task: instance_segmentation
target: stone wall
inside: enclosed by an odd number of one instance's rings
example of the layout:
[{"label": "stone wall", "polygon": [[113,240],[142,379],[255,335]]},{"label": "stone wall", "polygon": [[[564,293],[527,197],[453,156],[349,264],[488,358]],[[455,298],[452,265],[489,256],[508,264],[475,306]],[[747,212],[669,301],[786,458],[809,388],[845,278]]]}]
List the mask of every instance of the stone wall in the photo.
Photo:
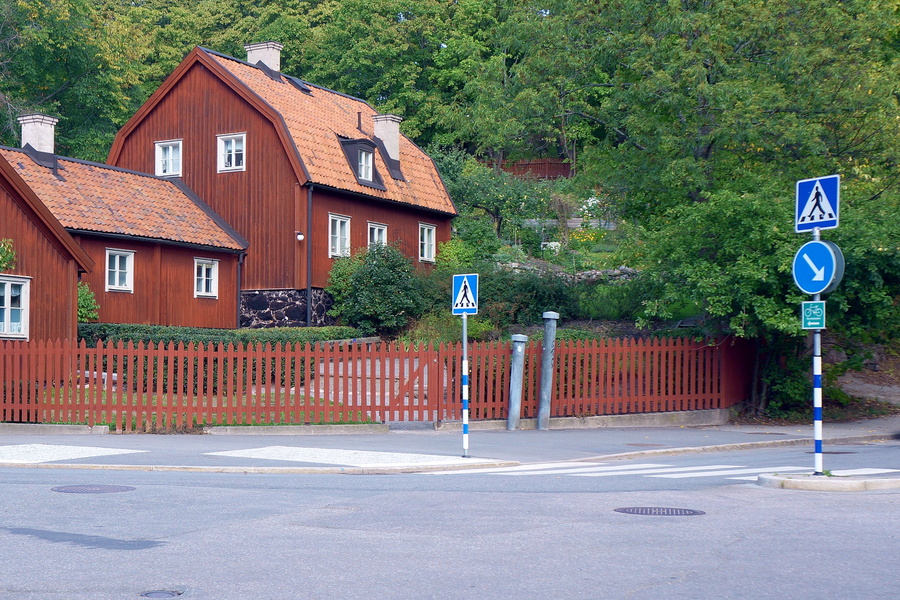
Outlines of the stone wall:
[{"label": "stone wall", "polygon": [[[302,327],[306,326],[307,303],[306,290],[253,290],[251,291],[242,291],[240,307],[240,328]],[[312,288],[312,326],[335,325],[335,319],[326,315],[334,300],[323,289]]]}]

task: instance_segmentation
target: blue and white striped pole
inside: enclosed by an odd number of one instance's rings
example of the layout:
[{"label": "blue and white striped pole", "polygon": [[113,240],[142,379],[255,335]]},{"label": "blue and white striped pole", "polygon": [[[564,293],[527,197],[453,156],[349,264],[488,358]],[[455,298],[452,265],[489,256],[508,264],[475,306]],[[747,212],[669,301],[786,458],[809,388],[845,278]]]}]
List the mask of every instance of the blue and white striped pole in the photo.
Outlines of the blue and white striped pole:
[{"label": "blue and white striped pole", "polygon": [[[813,339],[813,394],[814,440],[815,470],[814,475],[823,475],[823,430],[822,423],[823,413],[822,380],[821,337],[821,329],[815,329]],[[813,231],[813,241],[820,241],[820,230],[817,226]],[[821,295],[817,292],[814,296],[814,301],[821,301]]]},{"label": "blue and white striped pole", "polygon": [[463,458],[469,457],[469,442],[468,438],[469,432],[469,373],[467,335],[467,313],[462,313],[462,336],[463,350],[462,373],[462,410]]},{"label": "blue and white striped pole", "polygon": [[[823,417],[822,384],[821,330],[817,329],[814,332],[813,377],[814,429],[815,459],[815,471],[814,475],[823,475],[823,432],[822,421]],[[820,294],[815,294],[814,299],[820,301]]]}]

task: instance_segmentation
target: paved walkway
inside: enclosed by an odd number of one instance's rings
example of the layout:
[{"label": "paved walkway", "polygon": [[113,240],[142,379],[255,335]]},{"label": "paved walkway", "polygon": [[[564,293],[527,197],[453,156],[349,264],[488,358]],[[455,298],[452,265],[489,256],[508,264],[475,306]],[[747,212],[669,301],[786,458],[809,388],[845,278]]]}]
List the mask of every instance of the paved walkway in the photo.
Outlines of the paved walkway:
[{"label": "paved walkway", "polygon": [[[812,445],[812,426],[733,425],[648,427],[605,427],[589,429],[555,429],[552,421],[550,431],[505,431],[505,423],[473,422],[469,437],[469,457],[462,458],[462,437],[457,424],[437,430],[425,424],[398,424],[393,427],[327,429],[332,433],[317,435],[277,435],[279,428],[238,428],[240,435],[76,435],[91,432],[87,427],[0,424],[0,467],[286,473],[387,473],[502,466],[550,461],[579,461],[615,458],[650,457],[677,454],[794,445]],[[842,424],[825,424],[823,436],[826,452],[830,444],[900,439],[900,416]],[[799,487],[801,477],[766,482],[777,487]],[[811,489],[825,489],[833,484],[824,481]],[[880,477],[879,481],[893,480],[900,488],[900,478]],[[815,481],[840,479],[816,477]],[[362,431],[380,431],[376,433],[348,433]]]}]

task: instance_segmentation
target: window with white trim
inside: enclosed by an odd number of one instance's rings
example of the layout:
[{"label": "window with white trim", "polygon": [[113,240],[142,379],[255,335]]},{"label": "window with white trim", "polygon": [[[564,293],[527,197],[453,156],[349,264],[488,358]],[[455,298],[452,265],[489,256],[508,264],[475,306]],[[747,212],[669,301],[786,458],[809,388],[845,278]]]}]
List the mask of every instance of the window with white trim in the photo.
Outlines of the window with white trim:
[{"label": "window with white trim", "polygon": [[387,225],[377,223],[369,222],[368,227],[368,245],[372,246],[376,244],[387,244]]},{"label": "window with white trim", "polygon": [[217,136],[217,164],[218,172],[240,171],[244,171],[246,167],[245,156],[245,152],[246,134],[242,133],[240,134],[230,134]]},{"label": "window with white trim", "polygon": [[199,258],[195,258],[194,261],[195,284],[194,289],[194,297],[217,298],[218,294],[218,260]]},{"label": "window with white trim", "polygon": [[133,265],[134,251],[113,249],[107,248],[106,253],[107,276],[106,279],[106,291],[114,291],[133,292]]},{"label": "window with white trim", "polygon": [[155,142],[155,174],[158,176],[182,176],[181,166],[182,144],[181,140]]},{"label": "window with white trim", "polygon": [[30,279],[20,277],[0,276],[0,338],[17,338],[24,339],[28,337],[29,321],[29,305]]},{"label": "window with white trim", "polygon": [[330,228],[329,257],[341,257],[350,255],[350,218],[345,216],[330,214],[329,217]]},{"label": "window with white trim", "polygon": [[366,149],[359,149],[358,154],[358,175],[359,179],[367,181],[373,181],[373,152]]},{"label": "window with white trim", "polygon": [[419,260],[426,262],[434,262],[435,258],[435,246],[436,226],[420,222],[419,227]]}]

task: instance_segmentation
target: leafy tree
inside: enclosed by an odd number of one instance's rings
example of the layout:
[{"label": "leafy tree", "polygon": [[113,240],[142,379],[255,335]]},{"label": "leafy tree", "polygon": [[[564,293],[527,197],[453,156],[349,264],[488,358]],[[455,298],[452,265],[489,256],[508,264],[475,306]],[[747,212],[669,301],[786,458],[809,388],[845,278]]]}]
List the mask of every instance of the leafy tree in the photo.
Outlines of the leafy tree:
[{"label": "leafy tree", "polygon": [[12,240],[8,239],[0,239],[0,272],[4,271],[8,271],[15,267],[15,252],[13,248]]},{"label": "leafy tree", "polygon": [[335,300],[330,315],[341,319],[368,335],[394,335],[413,318],[420,315],[424,306],[424,301],[416,283],[413,264],[399,249],[390,245],[377,244],[350,257],[337,260],[330,273],[329,283],[326,289]]}]

